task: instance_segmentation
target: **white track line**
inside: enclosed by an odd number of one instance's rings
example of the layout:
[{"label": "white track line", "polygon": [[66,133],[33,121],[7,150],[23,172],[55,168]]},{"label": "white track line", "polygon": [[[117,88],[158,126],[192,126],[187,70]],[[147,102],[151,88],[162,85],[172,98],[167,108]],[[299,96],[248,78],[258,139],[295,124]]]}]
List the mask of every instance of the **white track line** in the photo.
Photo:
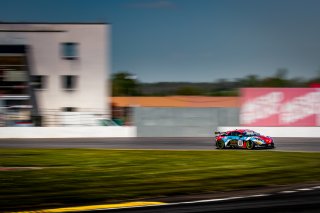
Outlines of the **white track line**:
[{"label": "white track line", "polygon": [[[155,207],[158,206],[171,206],[175,205],[192,204],[200,203],[215,202],[231,200],[243,199],[247,198],[262,197],[270,196],[276,194],[276,193],[272,193],[274,194],[257,194],[245,196],[239,196],[222,198],[210,199],[202,200],[190,201],[180,202],[170,203],[166,203],[154,205],[151,205]],[[278,193],[283,194],[298,193],[296,192],[303,191],[308,191],[316,189],[320,189],[320,186],[314,186],[316,187],[306,188],[302,188],[293,190],[289,190],[277,192]],[[130,207],[115,208],[113,209],[118,209],[137,208],[142,208],[147,206],[134,206],[136,207]],[[105,209],[108,210],[112,210],[111,208],[109,209]]]},{"label": "white track line", "polygon": [[309,191],[314,189],[312,188],[301,188],[296,190],[300,191]]},{"label": "white track line", "polygon": [[[170,203],[166,203],[154,205],[149,205],[154,207],[161,206],[169,206],[178,205],[191,204],[202,203],[215,202],[231,200],[242,199],[246,198],[259,197],[270,196],[270,194],[258,194],[256,195],[242,196],[228,197],[224,198],[210,199],[202,200],[190,201],[180,202]],[[114,208],[104,209],[107,210],[122,209],[135,208],[139,208],[148,207],[146,206],[135,206],[131,207],[126,207]]]},{"label": "white track line", "polygon": [[[177,205],[190,204],[203,203],[214,202],[225,201],[229,200],[233,200],[249,198],[260,197],[264,197],[274,195],[277,193],[284,194],[296,193],[300,191],[308,191],[316,189],[320,189],[320,186],[315,186],[313,187],[307,188],[303,188],[292,190],[288,190],[284,191],[276,192],[272,194],[257,194],[245,196],[238,196],[222,198],[210,199],[202,200],[190,201],[180,202],[170,203],[166,203],[151,205],[136,206],[128,207],[109,208],[103,209],[105,208],[98,209],[101,210],[110,210],[121,209],[125,209],[142,208],[146,207],[169,206]],[[85,211],[89,212],[92,210],[87,210]]]},{"label": "white track line", "polygon": [[247,197],[242,196],[238,196],[236,197],[229,197],[225,198],[209,199],[205,200],[189,201],[182,202],[172,203],[168,203],[163,205],[173,205],[188,204],[198,203],[213,202],[224,201],[228,200],[232,200],[245,198]]},{"label": "white track line", "polygon": [[282,191],[278,193],[285,194],[294,193],[298,191],[290,190],[286,190],[288,191]]},{"label": "white track line", "polygon": [[261,197],[269,196],[272,194],[256,194],[258,195],[252,195],[246,197],[248,198]]}]

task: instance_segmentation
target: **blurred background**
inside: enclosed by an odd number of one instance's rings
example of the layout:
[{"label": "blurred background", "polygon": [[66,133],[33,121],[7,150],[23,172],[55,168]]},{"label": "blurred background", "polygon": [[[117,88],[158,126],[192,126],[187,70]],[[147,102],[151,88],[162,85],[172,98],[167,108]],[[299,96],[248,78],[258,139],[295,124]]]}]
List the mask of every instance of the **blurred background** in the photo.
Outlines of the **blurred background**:
[{"label": "blurred background", "polygon": [[[254,98],[248,89],[246,99],[241,99],[241,88],[316,88],[320,87],[319,14],[317,10],[320,2],[313,0],[295,1],[211,0],[194,1],[190,0],[145,0],[97,1],[93,3],[85,0],[45,2],[37,0],[31,0],[27,2],[1,0],[0,31],[0,126],[7,126],[143,126],[147,126],[158,119],[158,125],[162,125],[179,123],[183,126],[192,128],[198,125],[208,126],[212,129],[220,125],[254,125],[242,122],[241,111],[244,104]],[[164,119],[173,109],[175,115],[184,119]],[[301,122],[301,126],[319,126],[315,120],[313,123]],[[197,112],[212,115],[208,121]],[[312,110],[313,121],[319,117],[318,112]],[[209,109],[216,110],[226,117],[217,116]],[[311,107],[313,109],[320,104],[315,102]],[[267,123],[266,125],[273,126],[281,124]],[[150,116],[158,113],[160,118]],[[294,93],[299,90],[293,90],[285,93]],[[289,122],[280,125],[291,126]],[[205,133],[208,129],[198,129]],[[165,130],[162,134],[169,135]]]},{"label": "blurred background", "polygon": [[[282,212],[304,212],[307,207],[319,213],[320,147],[320,0],[67,0],[46,1],[42,0],[0,0],[0,209],[7,211],[33,210],[94,204],[149,200],[163,202],[192,201],[201,199],[226,198],[226,211],[232,212],[241,208],[245,212],[251,211]],[[235,129],[250,129],[274,138],[276,149],[265,151],[215,150],[215,131],[226,131]],[[215,207],[204,209],[189,205],[178,212],[191,211],[211,212]],[[229,204],[233,198],[249,198],[247,203],[238,202],[239,207]],[[244,144],[242,140],[233,138],[233,142]]]}]

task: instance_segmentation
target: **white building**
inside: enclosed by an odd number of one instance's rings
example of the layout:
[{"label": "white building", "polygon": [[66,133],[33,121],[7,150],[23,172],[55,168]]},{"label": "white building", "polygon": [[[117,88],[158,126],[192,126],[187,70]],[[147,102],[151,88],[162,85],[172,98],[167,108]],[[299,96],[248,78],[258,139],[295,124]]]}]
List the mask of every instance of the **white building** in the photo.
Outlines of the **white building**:
[{"label": "white building", "polygon": [[[103,23],[0,23],[0,102],[2,111],[7,120],[28,120],[29,115],[42,115],[43,125],[49,126],[77,124],[84,125],[94,125],[92,118],[100,116],[109,116],[109,108],[106,99],[110,95],[107,83],[107,76],[110,71],[110,43],[110,25]],[[11,118],[7,115],[14,114]]]}]

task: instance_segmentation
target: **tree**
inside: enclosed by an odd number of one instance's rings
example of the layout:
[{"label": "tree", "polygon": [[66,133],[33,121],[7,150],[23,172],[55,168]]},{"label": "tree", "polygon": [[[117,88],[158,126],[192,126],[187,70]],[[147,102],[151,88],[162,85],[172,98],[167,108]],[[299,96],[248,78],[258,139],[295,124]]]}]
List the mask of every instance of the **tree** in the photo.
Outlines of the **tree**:
[{"label": "tree", "polygon": [[176,94],[179,95],[188,95],[186,96],[191,95],[189,96],[203,95],[203,93],[199,88],[192,86],[184,86],[182,87],[181,87],[176,90]]},{"label": "tree", "polygon": [[258,76],[256,75],[250,75],[246,76],[246,77],[242,79],[238,79],[238,81],[240,84],[240,86],[245,87],[259,87],[260,85],[260,81]]},{"label": "tree", "polygon": [[280,68],[278,69],[277,69],[275,77],[276,78],[280,79],[285,80],[287,76],[288,70],[287,68]]},{"label": "tree", "polygon": [[139,86],[139,82],[137,80],[136,76],[127,72],[120,72],[112,75],[112,96],[135,96],[139,95],[139,91],[138,90]]},{"label": "tree", "polygon": [[288,79],[287,81],[286,76],[288,72],[289,71],[285,68],[281,68],[277,70],[275,76],[264,79],[262,83],[262,86],[267,87],[287,87],[288,85]]}]

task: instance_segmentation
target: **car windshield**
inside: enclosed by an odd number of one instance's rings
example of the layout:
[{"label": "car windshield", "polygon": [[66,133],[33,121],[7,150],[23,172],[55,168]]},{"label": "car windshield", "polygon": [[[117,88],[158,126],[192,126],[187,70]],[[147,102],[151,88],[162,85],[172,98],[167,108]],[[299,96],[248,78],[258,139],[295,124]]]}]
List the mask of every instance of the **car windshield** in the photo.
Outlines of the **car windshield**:
[{"label": "car windshield", "polygon": [[247,131],[245,134],[245,135],[250,136],[259,136],[260,134],[256,132],[252,131]]}]

